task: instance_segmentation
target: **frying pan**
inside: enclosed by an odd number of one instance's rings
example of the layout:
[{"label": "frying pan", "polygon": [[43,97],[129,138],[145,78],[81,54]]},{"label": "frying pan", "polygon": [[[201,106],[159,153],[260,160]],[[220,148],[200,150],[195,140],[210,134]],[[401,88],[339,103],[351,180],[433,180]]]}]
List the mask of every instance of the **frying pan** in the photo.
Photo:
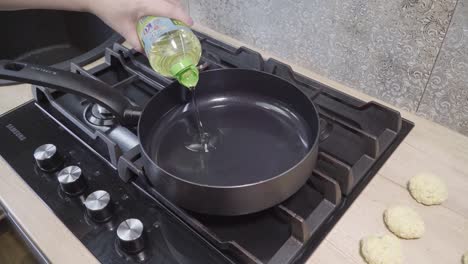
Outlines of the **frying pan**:
[{"label": "frying pan", "polygon": [[[222,69],[203,72],[194,93],[174,82],[152,97],[143,108],[134,104],[119,92],[106,84],[77,74],[37,65],[8,61],[0,61],[0,78],[34,84],[79,95],[108,109],[126,126],[137,126],[145,174],[151,184],[164,196],[183,208],[200,213],[218,215],[239,215],[257,212],[281,203],[303,186],[311,174],[316,162],[318,150],[319,118],[315,106],[307,96],[291,83],[274,75],[258,71],[243,69]],[[195,105],[198,105],[203,131],[207,133],[207,143],[203,150],[190,148],[200,141],[201,134],[197,126]]]}]

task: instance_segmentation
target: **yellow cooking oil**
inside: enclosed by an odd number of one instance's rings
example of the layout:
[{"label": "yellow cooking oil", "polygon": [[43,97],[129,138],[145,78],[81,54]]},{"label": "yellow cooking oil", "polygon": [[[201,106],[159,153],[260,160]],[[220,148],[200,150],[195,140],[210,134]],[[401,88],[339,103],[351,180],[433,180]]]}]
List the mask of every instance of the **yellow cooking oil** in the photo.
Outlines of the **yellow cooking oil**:
[{"label": "yellow cooking oil", "polygon": [[189,27],[179,20],[162,17],[146,16],[140,19],[137,24],[137,32],[142,46],[149,61],[152,68],[158,73],[166,77],[177,79],[181,84],[190,89],[194,88],[198,82],[199,74],[197,67],[201,56],[202,50],[199,40]]}]

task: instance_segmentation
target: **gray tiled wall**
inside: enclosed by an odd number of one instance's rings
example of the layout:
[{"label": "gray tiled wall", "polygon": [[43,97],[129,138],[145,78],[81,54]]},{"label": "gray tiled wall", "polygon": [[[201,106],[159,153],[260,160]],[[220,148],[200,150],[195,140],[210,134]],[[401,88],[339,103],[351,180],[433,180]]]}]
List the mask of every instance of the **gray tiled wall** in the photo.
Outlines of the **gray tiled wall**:
[{"label": "gray tiled wall", "polygon": [[428,83],[427,87],[418,110],[418,114],[452,128],[468,136],[468,2],[464,0],[459,1],[446,37]]},{"label": "gray tiled wall", "polygon": [[[269,0],[190,0],[190,11],[196,22],[286,59],[311,70],[405,109],[414,112],[418,110],[421,114],[451,127],[468,135],[467,90],[462,84],[467,79],[463,76],[468,70],[468,47],[460,52],[459,47],[468,44],[467,36],[462,29],[468,29],[467,6],[461,0],[453,21],[454,27],[449,29],[450,22],[454,13],[457,0],[397,0],[393,1],[381,0],[293,0],[289,1]],[[444,78],[448,79],[457,78],[442,84]],[[453,67],[450,72],[446,70],[449,64]],[[448,48],[438,54],[441,47]],[[460,101],[464,95],[464,106]],[[434,74],[430,75],[434,67]]]}]

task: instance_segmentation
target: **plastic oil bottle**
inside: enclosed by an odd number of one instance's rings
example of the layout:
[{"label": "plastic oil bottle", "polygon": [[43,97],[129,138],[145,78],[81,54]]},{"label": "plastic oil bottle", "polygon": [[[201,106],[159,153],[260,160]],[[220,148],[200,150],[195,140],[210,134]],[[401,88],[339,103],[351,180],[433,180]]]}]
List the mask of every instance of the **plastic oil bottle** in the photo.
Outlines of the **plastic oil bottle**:
[{"label": "plastic oil bottle", "polygon": [[199,134],[193,144],[188,144],[187,149],[196,152],[208,152],[212,148],[209,144],[210,136],[205,130],[201,120],[195,93],[195,88],[199,79],[199,72],[197,66],[200,59],[202,50],[201,45],[198,39],[188,26],[179,20],[162,17],[146,16],[140,19],[137,25],[137,33],[152,68],[160,74],[166,77],[175,78],[178,82],[192,91],[192,103],[194,107],[196,122]]},{"label": "plastic oil bottle", "polygon": [[140,19],[137,25],[137,31],[140,41],[149,60],[151,66],[155,71],[164,76],[176,79],[183,85],[190,89],[194,88],[198,82],[199,74],[197,67],[196,67],[200,59],[202,50],[201,45],[198,39],[188,26],[179,20],[162,17],[146,16]]}]

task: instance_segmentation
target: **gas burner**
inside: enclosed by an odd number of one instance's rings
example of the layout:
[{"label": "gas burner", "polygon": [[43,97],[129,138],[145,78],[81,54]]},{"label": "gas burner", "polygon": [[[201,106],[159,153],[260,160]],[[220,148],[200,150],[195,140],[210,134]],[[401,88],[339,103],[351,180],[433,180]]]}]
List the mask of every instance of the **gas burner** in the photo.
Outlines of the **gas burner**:
[{"label": "gas burner", "polygon": [[97,104],[93,104],[88,106],[85,110],[85,117],[87,121],[96,126],[110,126],[115,125],[117,121],[114,115],[109,111],[105,108]]}]

